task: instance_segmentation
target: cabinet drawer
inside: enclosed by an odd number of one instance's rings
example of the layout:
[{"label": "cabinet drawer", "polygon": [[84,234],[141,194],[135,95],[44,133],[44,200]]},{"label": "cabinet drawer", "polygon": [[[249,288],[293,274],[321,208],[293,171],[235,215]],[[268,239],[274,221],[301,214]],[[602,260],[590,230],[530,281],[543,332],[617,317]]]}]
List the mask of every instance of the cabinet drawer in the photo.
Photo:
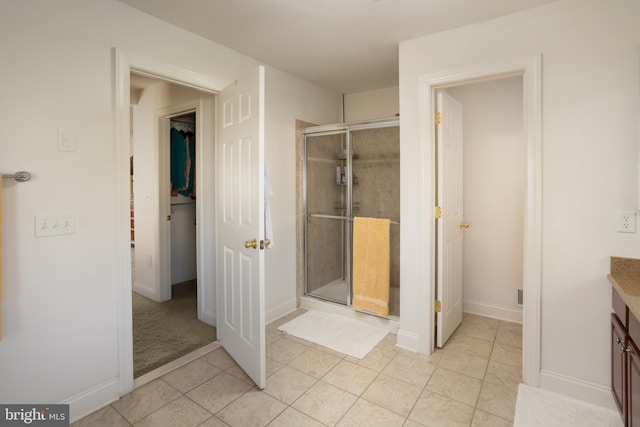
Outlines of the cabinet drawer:
[{"label": "cabinet drawer", "polygon": [[629,318],[628,309],[626,305],[616,290],[612,287],[612,307],[615,312],[625,328],[629,328]]}]

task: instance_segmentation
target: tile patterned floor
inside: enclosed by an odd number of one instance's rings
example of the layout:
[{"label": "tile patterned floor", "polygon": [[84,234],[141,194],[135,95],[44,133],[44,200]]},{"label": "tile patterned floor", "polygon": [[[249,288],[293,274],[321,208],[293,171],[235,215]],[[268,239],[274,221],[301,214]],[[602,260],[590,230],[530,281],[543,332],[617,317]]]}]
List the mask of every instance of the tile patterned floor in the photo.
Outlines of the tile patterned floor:
[{"label": "tile patterned floor", "polygon": [[522,325],[466,314],[462,324],[444,348],[429,356],[415,354],[395,347],[395,335],[388,335],[365,359],[360,360],[279,332],[277,327],[298,315],[300,311],[267,326],[267,387],[260,391],[221,347],[135,390],[118,401],[78,421],[74,426],[178,426],[182,427],[253,426],[287,427],[294,426],[403,426],[407,427],[426,426],[512,426],[518,385],[521,381],[522,339]]}]

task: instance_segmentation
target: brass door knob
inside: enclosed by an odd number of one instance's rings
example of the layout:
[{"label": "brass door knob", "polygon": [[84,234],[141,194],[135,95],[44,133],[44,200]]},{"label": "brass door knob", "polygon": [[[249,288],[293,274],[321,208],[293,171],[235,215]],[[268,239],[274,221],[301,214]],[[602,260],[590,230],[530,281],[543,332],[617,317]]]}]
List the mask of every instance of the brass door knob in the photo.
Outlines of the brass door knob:
[{"label": "brass door knob", "polygon": [[465,229],[469,228],[470,226],[470,224],[466,223],[460,223],[460,228]]},{"label": "brass door knob", "polygon": [[254,238],[254,239],[246,241],[244,245],[247,249],[251,248],[256,249],[258,245],[257,239]]}]

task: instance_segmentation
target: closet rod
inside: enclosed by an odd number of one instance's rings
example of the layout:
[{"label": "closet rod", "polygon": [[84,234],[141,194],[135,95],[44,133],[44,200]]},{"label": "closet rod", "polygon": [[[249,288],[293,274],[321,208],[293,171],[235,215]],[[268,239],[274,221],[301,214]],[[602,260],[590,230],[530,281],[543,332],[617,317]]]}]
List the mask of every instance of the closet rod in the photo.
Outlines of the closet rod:
[{"label": "closet rod", "polygon": [[24,171],[20,171],[13,174],[2,174],[2,178],[5,179],[15,179],[15,181],[21,182],[25,182],[30,180],[32,175],[28,172]]},{"label": "closet rod", "polygon": [[188,121],[184,121],[171,118],[170,121],[173,122],[182,123],[184,124],[195,125],[195,122]]}]

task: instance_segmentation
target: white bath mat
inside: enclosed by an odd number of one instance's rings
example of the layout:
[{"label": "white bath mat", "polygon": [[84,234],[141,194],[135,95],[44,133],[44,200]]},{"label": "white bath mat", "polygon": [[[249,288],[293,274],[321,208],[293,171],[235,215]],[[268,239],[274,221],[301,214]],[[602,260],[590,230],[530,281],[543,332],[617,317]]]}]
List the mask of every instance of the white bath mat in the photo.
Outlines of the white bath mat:
[{"label": "white bath mat", "polygon": [[567,427],[571,426],[582,427],[623,427],[622,418],[617,411],[595,405],[571,398],[567,396],[549,391],[520,384],[517,397],[514,427],[536,427],[540,426],[551,427]]},{"label": "white bath mat", "polygon": [[369,325],[360,321],[333,314],[311,310],[282,325],[277,329],[291,335],[332,349],[359,359],[363,358],[389,333],[384,329]]}]

